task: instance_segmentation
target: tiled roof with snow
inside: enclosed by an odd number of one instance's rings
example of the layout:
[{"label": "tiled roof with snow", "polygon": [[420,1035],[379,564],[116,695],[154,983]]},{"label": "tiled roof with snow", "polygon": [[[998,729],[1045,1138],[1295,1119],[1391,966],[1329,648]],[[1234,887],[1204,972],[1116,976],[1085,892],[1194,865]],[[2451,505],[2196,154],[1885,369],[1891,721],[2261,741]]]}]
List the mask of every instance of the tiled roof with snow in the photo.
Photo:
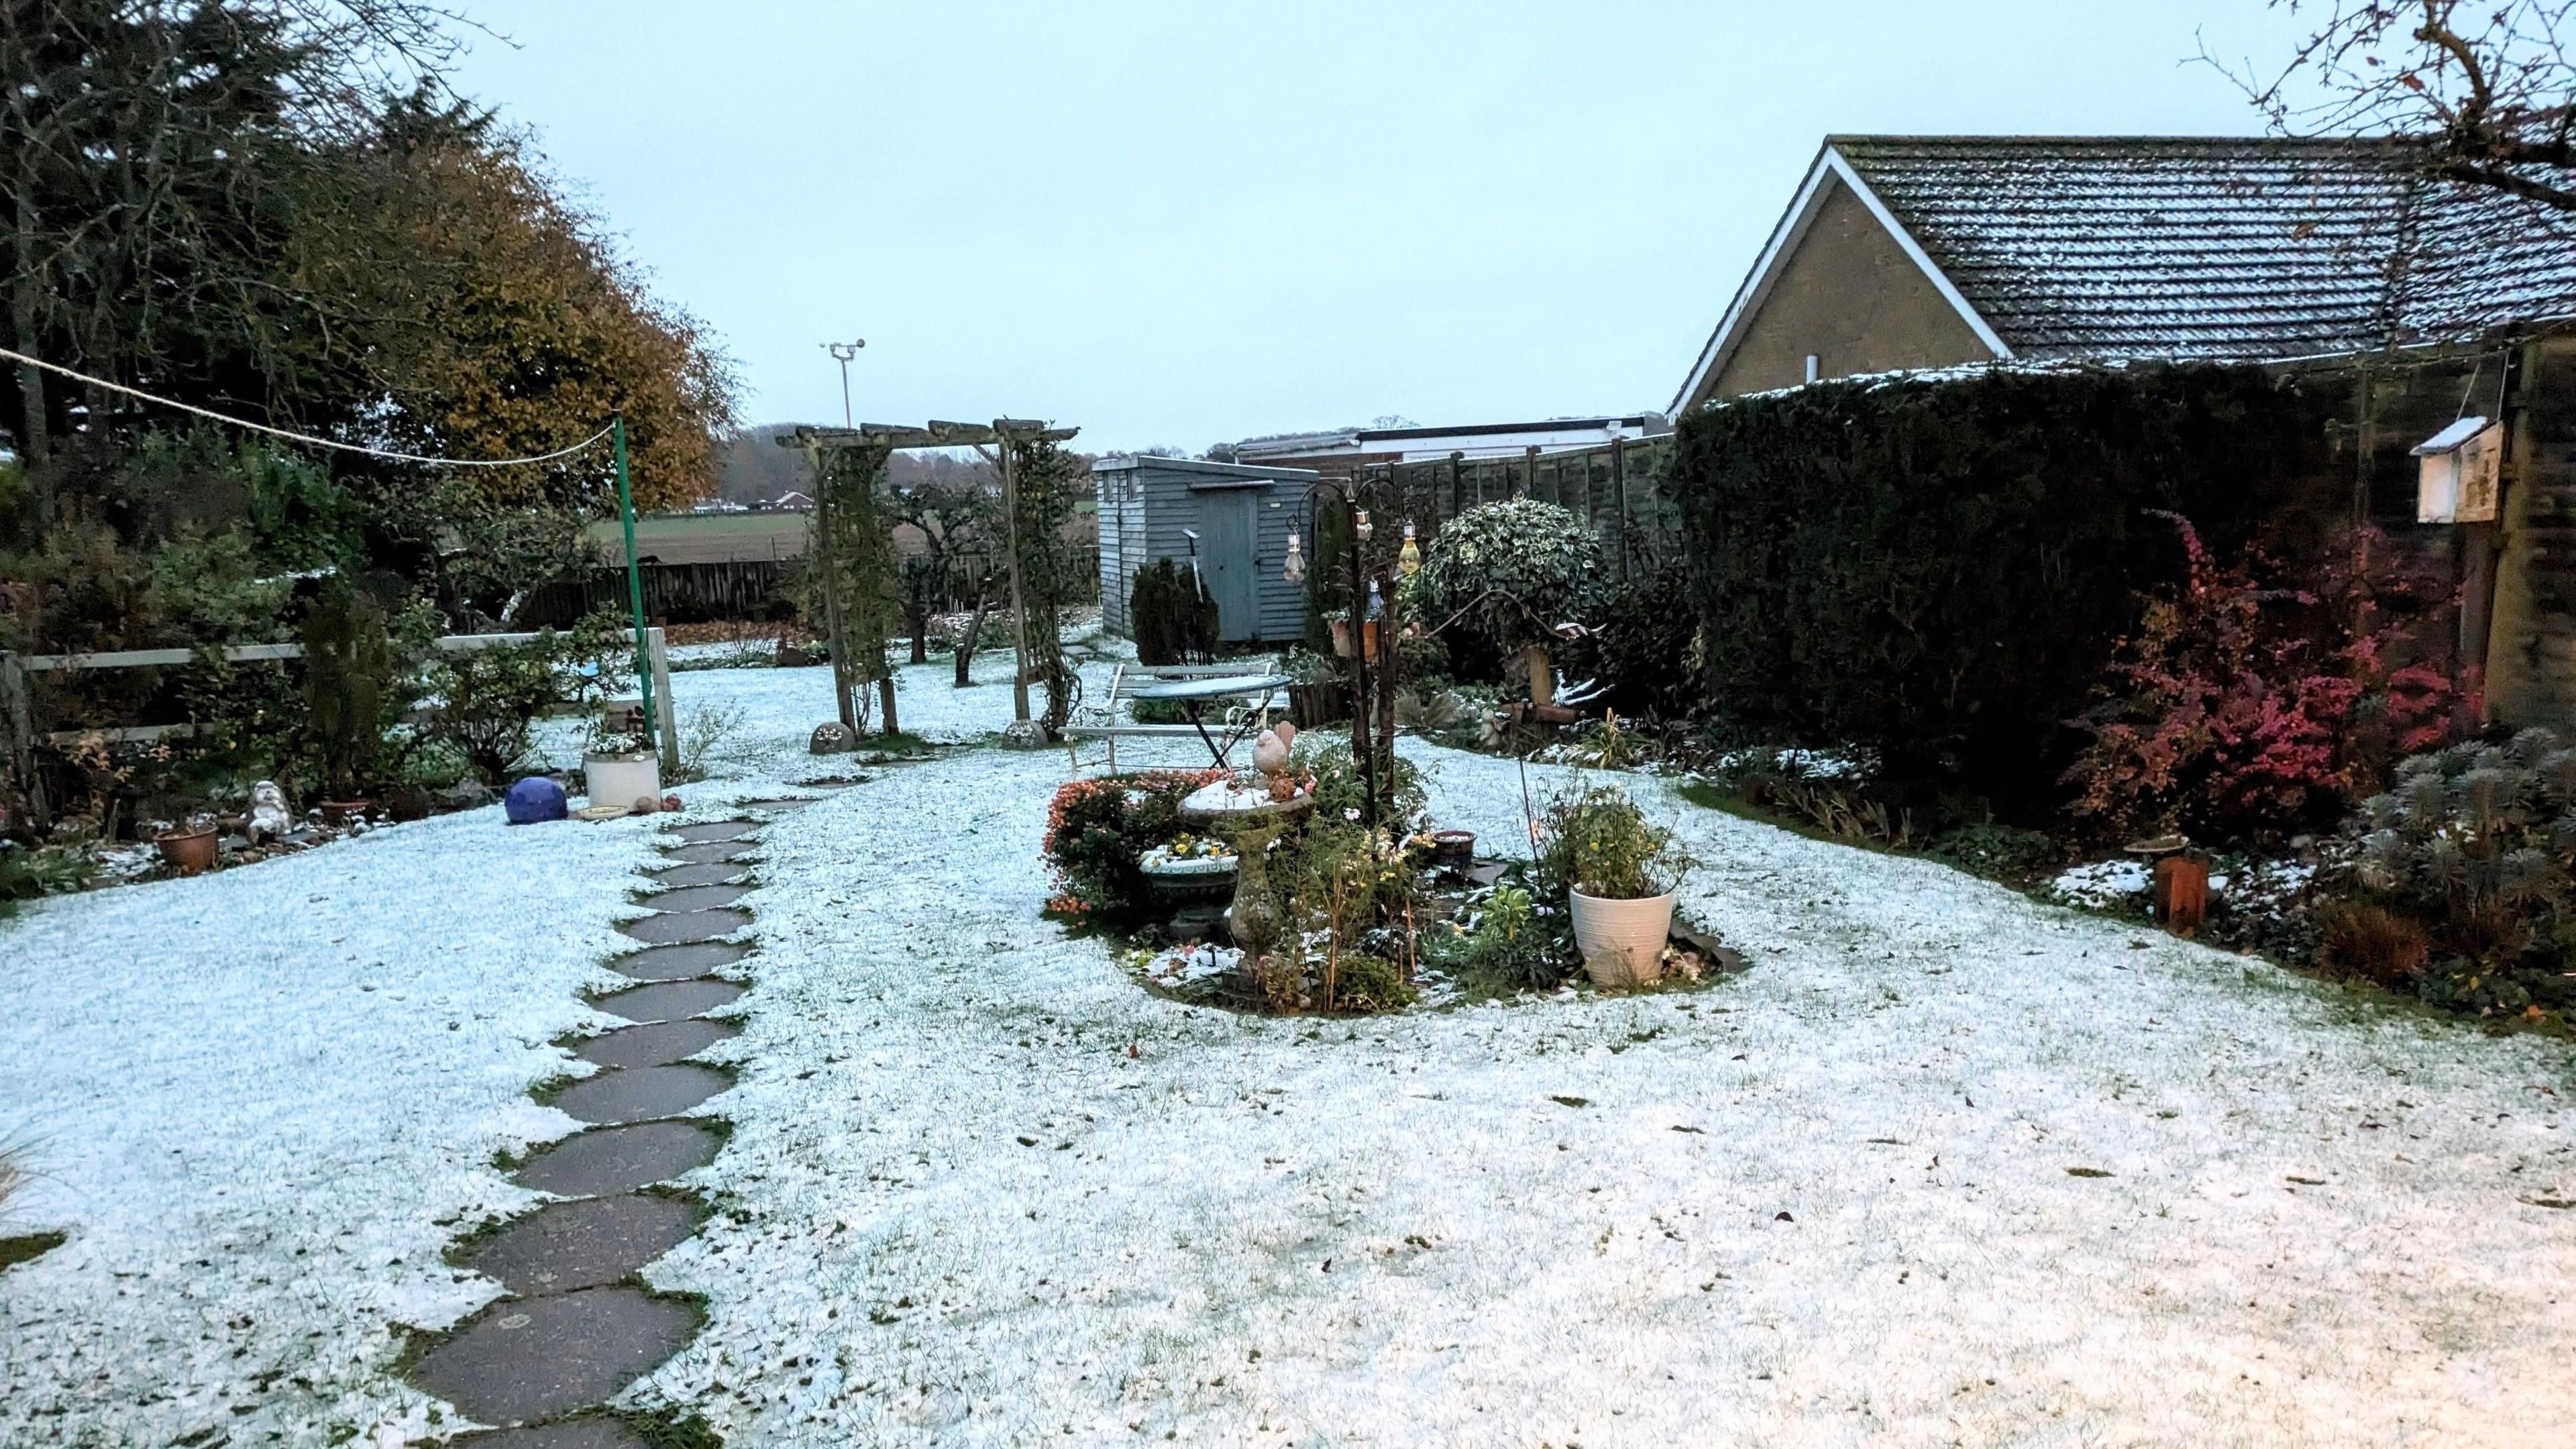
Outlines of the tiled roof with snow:
[{"label": "tiled roof with snow", "polygon": [[2384,142],[2201,138],[1838,137],[1828,141],[2016,355],[2030,357],[2276,358],[2357,350],[2576,316],[2576,219],[2507,196],[2421,181]]}]

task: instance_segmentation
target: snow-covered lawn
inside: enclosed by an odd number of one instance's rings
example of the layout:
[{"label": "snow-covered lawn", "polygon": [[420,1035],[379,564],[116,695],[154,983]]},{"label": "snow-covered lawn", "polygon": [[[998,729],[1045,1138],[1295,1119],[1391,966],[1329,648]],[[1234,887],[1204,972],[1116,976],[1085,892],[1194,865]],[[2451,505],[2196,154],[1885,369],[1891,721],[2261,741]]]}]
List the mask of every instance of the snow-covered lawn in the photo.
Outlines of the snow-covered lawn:
[{"label": "snow-covered lawn", "polygon": [[[1685,907],[1753,958],[1749,973],[1698,991],[1625,999],[1582,996],[1361,1021],[1257,1020],[1146,996],[1105,947],[1042,923],[1041,821],[1065,756],[974,747],[892,769],[768,827],[745,1033],[709,1055],[742,1063],[728,1151],[693,1177],[720,1212],[647,1276],[710,1298],[706,1332],[634,1393],[702,1411],[733,1445],[1182,1441],[1212,1444],[2562,1444],[2569,1430],[2576,1212],[2532,1205],[2576,1198],[2569,1052],[2375,1006],[2250,961],[2031,902],[1930,864],[1823,845],[1677,802],[1657,781],[1633,779],[1703,858]],[[0,932],[0,1123],[52,1135],[28,1226],[69,1225],[71,1245],[0,1276],[0,1442],[159,1443],[216,1424],[241,1445],[421,1413],[389,1380],[390,1318],[440,1327],[489,1292],[438,1266],[439,1220],[520,1201],[483,1163],[496,1146],[570,1125],[515,1096],[564,1062],[544,1040],[571,1025],[646,836],[636,824],[503,832],[486,811],[222,876],[51,902]],[[700,811],[814,772],[803,735],[828,712],[828,671],[720,670],[679,676],[680,708],[734,702],[749,716],[724,784],[687,791]],[[1521,836],[1518,775],[1508,763],[1425,748],[1437,814],[1499,843]],[[1006,682],[947,692],[934,665],[905,675],[906,724],[979,739],[1009,714]]]},{"label": "snow-covered lawn", "polygon": [[0,1134],[30,1137],[37,1180],[0,1230],[68,1229],[66,1246],[0,1274],[0,1445],[162,1446],[199,1431],[229,1432],[234,1443],[318,1444],[427,1405],[384,1373],[397,1347],[391,1324],[443,1324],[494,1295],[491,1286],[440,1262],[455,1221],[533,1201],[489,1169],[494,1151],[572,1130],[570,1118],[526,1100],[528,1084],[564,1067],[549,1038],[599,1017],[575,997],[622,939],[608,930],[650,841],[643,822],[508,830],[496,807],[373,832],[360,839],[242,869],[49,900],[0,925]]}]

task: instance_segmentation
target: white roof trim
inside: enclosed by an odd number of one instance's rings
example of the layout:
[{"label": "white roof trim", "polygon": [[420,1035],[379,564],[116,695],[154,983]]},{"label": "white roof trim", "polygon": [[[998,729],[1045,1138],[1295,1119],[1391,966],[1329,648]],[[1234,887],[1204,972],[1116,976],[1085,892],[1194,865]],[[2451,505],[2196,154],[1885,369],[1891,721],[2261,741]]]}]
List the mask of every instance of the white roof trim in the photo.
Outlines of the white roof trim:
[{"label": "white roof trim", "polygon": [[1788,259],[1807,232],[1827,195],[1827,180],[1838,180],[1848,187],[1975,334],[2002,361],[2015,357],[2011,349],[1979,314],[1839,152],[1829,144],[1823,148],[1765,248],[1703,350],[1669,410],[1677,418],[1697,390],[1727,362],[1741,340],[1741,332],[1759,310]]}]

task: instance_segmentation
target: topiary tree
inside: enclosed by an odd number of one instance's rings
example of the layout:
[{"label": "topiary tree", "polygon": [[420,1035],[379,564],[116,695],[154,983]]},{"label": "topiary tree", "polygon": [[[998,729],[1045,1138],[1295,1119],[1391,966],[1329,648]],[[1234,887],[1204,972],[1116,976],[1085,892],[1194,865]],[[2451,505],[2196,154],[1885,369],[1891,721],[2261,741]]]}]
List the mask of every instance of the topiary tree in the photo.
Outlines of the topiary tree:
[{"label": "topiary tree", "polygon": [[1444,625],[1480,635],[1500,654],[1523,653],[1533,702],[1545,705],[1554,697],[1550,652],[1558,625],[1581,617],[1594,606],[1602,562],[1598,541],[1579,516],[1561,506],[1517,497],[1469,507],[1441,529],[1428,548],[1422,569],[1407,582],[1406,616],[1434,628]]}]

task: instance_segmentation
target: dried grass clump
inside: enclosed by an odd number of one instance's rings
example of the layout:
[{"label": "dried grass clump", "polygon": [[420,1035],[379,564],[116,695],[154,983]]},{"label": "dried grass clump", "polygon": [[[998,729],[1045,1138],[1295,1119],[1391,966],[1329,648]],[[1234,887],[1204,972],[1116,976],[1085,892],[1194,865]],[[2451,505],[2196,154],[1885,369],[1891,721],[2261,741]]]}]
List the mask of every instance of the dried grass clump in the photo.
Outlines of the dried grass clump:
[{"label": "dried grass clump", "polygon": [[2403,988],[2422,972],[2430,957],[2431,941],[2426,929],[2413,919],[2396,914],[2380,906],[2337,901],[2319,908],[2320,940],[2317,957],[2319,967],[2333,977],[2366,981],[2390,989]]}]

